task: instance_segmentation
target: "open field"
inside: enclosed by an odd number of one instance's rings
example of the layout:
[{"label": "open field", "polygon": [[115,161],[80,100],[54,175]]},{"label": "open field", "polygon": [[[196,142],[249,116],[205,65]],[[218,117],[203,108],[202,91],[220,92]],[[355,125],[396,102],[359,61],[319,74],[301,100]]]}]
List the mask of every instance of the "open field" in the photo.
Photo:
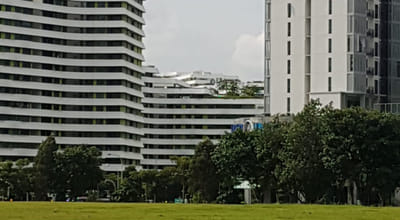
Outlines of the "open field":
[{"label": "open field", "polygon": [[15,203],[0,203],[0,220],[45,220],[49,219],[54,220],[243,220],[245,219],[254,220],[325,220],[400,220],[400,208],[378,208],[346,206],[321,206],[299,205],[257,205],[251,206],[229,205],[185,205],[163,204],[137,204],[73,203]]}]

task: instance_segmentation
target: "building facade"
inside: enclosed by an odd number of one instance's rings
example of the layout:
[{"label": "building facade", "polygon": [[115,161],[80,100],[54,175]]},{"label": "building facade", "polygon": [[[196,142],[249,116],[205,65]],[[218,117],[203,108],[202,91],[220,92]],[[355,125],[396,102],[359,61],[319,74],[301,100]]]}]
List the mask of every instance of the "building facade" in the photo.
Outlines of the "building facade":
[{"label": "building facade", "polygon": [[143,69],[141,65],[144,60],[142,53],[144,33],[142,29],[144,8],[142,0],[132,0],[116,1],[110,0],[88,1],[56,0],[1,0],[0,5],[0,150],[1,160],[15,160],[21,158],[34,158],[37,147],[47,137],[53,133],[61,149],[73,145],[82,145],[95,146],[103,151],[103,171],[119,171],[130,165],[140,166],[143,130],[142,103]]},{"label": "building facade", "polygon": [[266,0],[265,35],[265,87],[266,113],[272,114],[283,113],[297,113],[312,99],[319,99],[323,105],[331,104],[336,108],[345,108],[353,106],[361,106],[370,109],[380,107],[382,103],[398,103],[400,92],[400,57],[398,53],[400,30],[398,15],[400,11],[400,1],[372,0]]},{"label": "building facade", "polygon": [[160,75],[164,78],[169,78],[179,80],[184,82],[194,88],[211,88],[218,89],[218,87],[219,83],[223,81],[228,82],[235,82],[240,84],[240,80],[238,76],[233,75],[229,75],[219,74],[209,72],[201,71],[196,71],[192,72],[176,72],[164,73]]},{"label": "building facade", "polygon": [[219,92],[211,88],[205,88],[198,85],[194,86],[185,81],[173,78],[160,76],[155,68],[148,67],[146,71],[146,75],[143,79],[146,86],[143,90],[145,97],[143,100],[144,108],[145,126],[143,142],[144,146],[142,153],[144,158],[141,163],[144,169],[161,169],[175,164],[169,159],[174,156],[192,156],[196,145],[206,137],[215,142],[226,132],[230,132],[232,126],[236,118],[250,117],[263,114],[263,101],[262,97],[247,98],[226,98],[217,95]]}]

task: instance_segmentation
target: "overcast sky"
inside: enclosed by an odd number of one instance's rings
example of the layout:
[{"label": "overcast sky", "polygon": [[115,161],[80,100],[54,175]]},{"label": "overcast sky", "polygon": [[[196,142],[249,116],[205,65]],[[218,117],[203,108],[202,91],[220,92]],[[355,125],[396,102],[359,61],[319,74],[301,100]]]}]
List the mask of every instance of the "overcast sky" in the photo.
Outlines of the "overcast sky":
[{"label": "overcast sky", "polygon": [[145,54],[146,64],[156,65],[161,72],[177,71],[182,72],[200,70],[228,74],[238,75],[243,80],[261,80],[263,76],[263,8],[264,0],[145,0],[146,12],[145,16],[146,22],[145,30],[146,34],[145,42],[146,46]]}]

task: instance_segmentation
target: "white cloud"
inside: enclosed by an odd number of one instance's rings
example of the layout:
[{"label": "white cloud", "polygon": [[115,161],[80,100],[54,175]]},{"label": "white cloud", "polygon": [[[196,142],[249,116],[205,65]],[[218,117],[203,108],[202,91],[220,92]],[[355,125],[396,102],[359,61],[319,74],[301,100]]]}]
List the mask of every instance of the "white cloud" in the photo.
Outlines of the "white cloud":
[{"label": "white cloud", "polygon": [[147,0],[145,4],[147,11],[145,15],[146,23],[145,29],[146,37],[144,41],[146,48],[144,52],[147,64],[156,65],[161,72],[202,70],[213,72],[239,75],[242,80],[248,80],[263,79],[263,52],[262,39],[257,36],[263,29],[263,12],[264,0],[258,0],[163,0]]},{"label": "white cloud", "polygon": [[254,35],[246,34],[242,34],[236,41],[235,45],[235,49],[232,58],[232,62],[231,67],[232,71],[238,73],[243,80],[261,80],[263,77],[263,66],[264,48],[263,50],[264,44],[264,34]]}]

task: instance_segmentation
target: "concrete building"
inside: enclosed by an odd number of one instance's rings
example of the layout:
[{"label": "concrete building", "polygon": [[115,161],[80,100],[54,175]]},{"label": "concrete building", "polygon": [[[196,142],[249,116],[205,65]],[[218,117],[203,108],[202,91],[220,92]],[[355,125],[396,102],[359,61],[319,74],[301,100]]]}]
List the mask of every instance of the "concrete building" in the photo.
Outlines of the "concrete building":
[{"label": "concrete building", "polygon": [[398,51],[400,35],[400,25],[397,21],[397,16],[400,12],[400,1],[370,0],[266,0],[265,37],[265,106],[266,114],[289,113],[300,112],[311,99],[319,99],[323,105],[331,104],[337,108],[344,108],[354,106],[360,106],[368,108],[387,108],[388,104],[382,105],[382,103],[400,103],[400,55]]},{"label": "concrete building", "polygon": [[265,86],[264,81],[249,81],[247,82],[242,86],[253,87],[257,90],[256,95],[256,96],[263,97],[264,97],[264,90]]},{"label": "concrete building", "polygon": [[111,1],[31,0],[0,0],[0,160],[15,160],[21,158],[33,158],[40,143],[53,132],[61,148],[73,145],[97,146],[103,152],[104,163],[102,169],[108,171],[119,171],[132,164],[140,167],[143,130],[143,118],[140,114],[144,107],[141,103],[143,82],[141,78],[143,71],[141,65],[144,60],[142,55],[144,34],[142,27],[145,23],[143,17],[144,9],[142,0]]},{"label": "concrete building", "polygon": [[146,74],[143,78],[146,86],[143,90],[145,97],[143,100],[144,107],[145,127],[144,131],[145,135],[143,139],[144,148],[142,152],[144,158],[141,163],[144,169],[161,169],[166,166],[170,166],[175,164],[169,159],[173,156],[190,156],[194,154],[195,146],[206,137],[215,142],[223,135],[230,130],[236,118],[251,117],[263,113],[263,101],[262,97],[256,98],[226,98],[215,95],[219,92],[211,88],[198,87],[185,81],[174,78],[169,78],[159,74],[155,68],[150,67],[146,69]]},{"label": "concrete building", "polygon": [[214,73],[202,71],[195,71],[193,72],[177,72],[163,73],[159,75],[163,77],[164,78],[169,78],[179,80],[185,82],[189,85],[194,88],[207,88],[218,89],[218,87],[219,83],[223,81],[230,82],[235,82],[239,84],[241,83],[241,82],[238,76],[234,75],[227,75],[218,73]]}]

